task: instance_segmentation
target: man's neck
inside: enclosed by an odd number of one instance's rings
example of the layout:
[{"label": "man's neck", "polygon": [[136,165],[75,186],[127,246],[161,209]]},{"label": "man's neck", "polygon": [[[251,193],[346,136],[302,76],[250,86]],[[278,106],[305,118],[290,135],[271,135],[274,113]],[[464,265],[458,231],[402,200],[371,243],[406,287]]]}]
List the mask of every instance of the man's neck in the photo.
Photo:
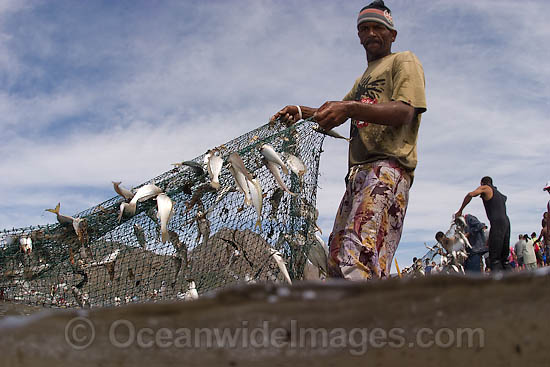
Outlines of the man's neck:
[{"label": "man's neck", "polygon": [[367,53],[367,63],[375,62],[376,61],[382,59],[391,54],[391,50],[390,52],[382,56],[369,56]]}]

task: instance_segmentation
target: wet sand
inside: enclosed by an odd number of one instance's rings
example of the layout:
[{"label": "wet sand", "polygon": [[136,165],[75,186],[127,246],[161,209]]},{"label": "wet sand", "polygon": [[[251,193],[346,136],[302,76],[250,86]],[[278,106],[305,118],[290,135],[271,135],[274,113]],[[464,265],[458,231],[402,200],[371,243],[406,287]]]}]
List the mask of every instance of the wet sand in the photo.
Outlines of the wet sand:
[{"label": "wet sand", "polygon": [[[195,301],[129,305],[113,308],[100,308],[88,310],[45,310],[28,316],[6,317],[0,319],[0,361],[2,366],[194,366],[304,366],[340,366],[356,364],[375,366],[547,366],[546,352],[550,347],[550,340],[547,336],[550,322],[546,316],[550,305],[550,278],[545,268],[535,272],[509,275],[503,278],[474,278],[437,276],[414,279],[394,279],[366,284],[346,282],[298,283],[291,287],[272,284],[257,284],[228,288]],[[231,342],[208,344],[214,330],[231,332],[238,337]],[[196,338],[191,334],[202,329]],[[90,324],[94,331],[91,339]]]}]

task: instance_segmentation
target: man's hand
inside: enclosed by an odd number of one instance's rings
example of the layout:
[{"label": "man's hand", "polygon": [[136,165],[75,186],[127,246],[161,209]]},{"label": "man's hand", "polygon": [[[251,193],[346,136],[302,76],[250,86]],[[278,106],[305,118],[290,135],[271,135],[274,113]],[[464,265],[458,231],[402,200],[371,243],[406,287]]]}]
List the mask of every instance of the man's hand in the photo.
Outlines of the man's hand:
[{"label": "man's hand", "polygon": [[328,131],[342,124],[349,118],[348,107],[347,103],[342,101],[330,101],[324,103],[315,113],[313,116],[316,122],[323,128]]},{"label": "man's hand", "polygon": [[458,217],[462,216],[462,210],[460,210],[454,214],[454,218],[458,218]]},{"label": "man's hand", "polygon": [[274,121],[278,119],[283,123],[287,125],[291,125],[299,120],[299,112],[297,106],[293,105],[288,105],[279,111],[274,115],[270,118],[270,121]]}]

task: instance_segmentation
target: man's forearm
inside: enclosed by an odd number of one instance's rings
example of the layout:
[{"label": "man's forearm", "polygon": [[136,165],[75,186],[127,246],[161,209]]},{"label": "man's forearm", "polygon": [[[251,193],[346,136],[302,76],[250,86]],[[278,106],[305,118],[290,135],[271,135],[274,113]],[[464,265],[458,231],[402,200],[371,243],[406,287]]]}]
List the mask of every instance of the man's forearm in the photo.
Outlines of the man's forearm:
[{"label": "man's forearm", "polygon": [[384,125],[393,126],[398,126],[409,123],[413,120],[415,112],[413,107],[400,101],[395,101],[377,104],[369,104],[356,101],[347,101],[348,117],[355,120]]},{"label": "man's forearm", "polygon": [[459,210],[459,212],[462,212],[465,207],[469,204],[472,198],[473,197],[469,194],[468,193],[465,197]]}]

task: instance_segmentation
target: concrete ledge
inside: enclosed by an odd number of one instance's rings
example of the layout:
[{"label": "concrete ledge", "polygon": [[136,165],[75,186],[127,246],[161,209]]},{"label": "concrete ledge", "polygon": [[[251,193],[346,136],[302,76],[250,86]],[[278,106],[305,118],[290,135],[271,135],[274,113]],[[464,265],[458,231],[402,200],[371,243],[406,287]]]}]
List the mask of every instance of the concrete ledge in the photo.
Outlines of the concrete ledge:
[{"label": "concrete ledge", "polygon": [[358,363],[370,366],[510,366],[518,364],[525,366],[547,366],[546,352],[550,348],[548,311],[550,302],[550,278],[545,268],[535,272],[516,273],[505,276],[477,278],[436,276],[414,279],[397,279],[368,283],[337,281],[318,283],[301,282],[291,286],[268,284],[258,284],[228,288],[192,302],[137,304],[119,307],[84,310],[45,310],[30,316],[8,317],[0,320],[0,343],[2,366],[162,366],[166,365],[203,366],[207,365],[226,366],[300,366],[308,364],[319,366],[340,366]]}]

